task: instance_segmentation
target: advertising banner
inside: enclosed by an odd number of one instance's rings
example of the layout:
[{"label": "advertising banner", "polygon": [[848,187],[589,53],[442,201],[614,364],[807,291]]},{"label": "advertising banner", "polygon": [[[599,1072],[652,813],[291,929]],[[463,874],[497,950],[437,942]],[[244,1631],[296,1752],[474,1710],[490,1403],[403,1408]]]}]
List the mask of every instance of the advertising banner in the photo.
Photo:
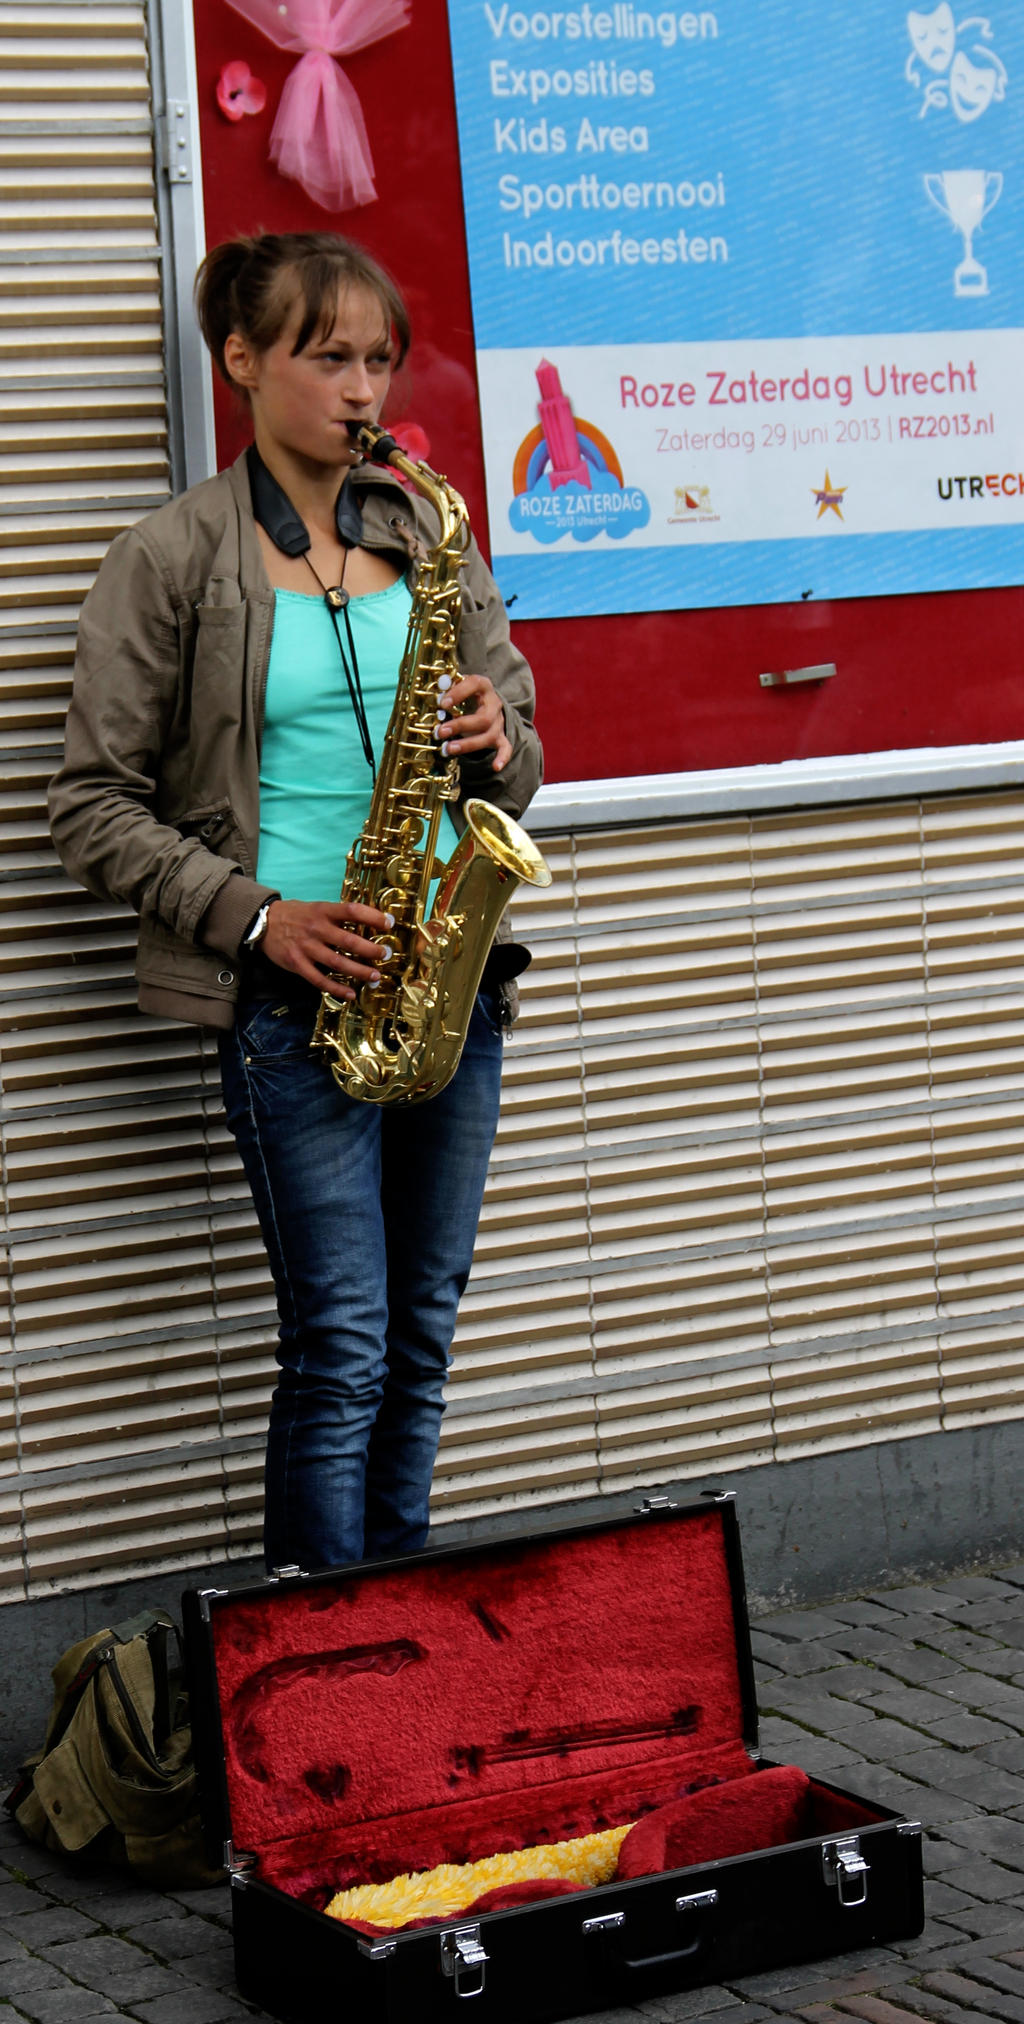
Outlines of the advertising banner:
[{"label": "advertising banner", "polygon": [[983,16],[942,4],[920,13],[880,0],[723,0],[714,9],[646,8],[631,0],[536,6],[493,0],[449,0],[493,562],[520,619],[1004,585],[1024,579],[1024,9],[1000,0]]}]

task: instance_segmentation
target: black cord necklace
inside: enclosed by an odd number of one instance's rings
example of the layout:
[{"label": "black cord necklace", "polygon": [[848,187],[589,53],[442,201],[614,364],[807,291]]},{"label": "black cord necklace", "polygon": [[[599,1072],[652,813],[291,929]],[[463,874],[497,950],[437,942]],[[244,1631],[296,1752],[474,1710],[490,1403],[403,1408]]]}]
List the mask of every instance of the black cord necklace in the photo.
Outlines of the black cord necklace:
[{"label": "black cord necklace", "polygon": [[[347,477],[341,486],[335,506],[335,520],[344,558],[339,585],[328,588],[310,560],[308,551],[311,545],[309,531],[286,494],[264,462],[255,444],[250,444],[246,456],[254,517],[277,547],[288,556],[305,559],[319,585],[332,620],[362,749],[374,781],[376,777],[375,759],[368,726],[354,638],[348,609],[350,598],[343,585],[349,550],[360,545],[362,526],[361,508]],[[339,613],[344,623],[345,641],[342,637]]]},{"label": "black cord necklace", "polygon": [[[306,551],[302,558],[310,569],[323,593],[324,601],[332,621],[362,749],[374,781],[376,777],[376,764],[368,723],[350,614],[350,594],[343,586],[349,551],[345,546],[339,584],[335,587],[327,587]],[[344,624],[347,646],[342,637],[339,615]]]}]

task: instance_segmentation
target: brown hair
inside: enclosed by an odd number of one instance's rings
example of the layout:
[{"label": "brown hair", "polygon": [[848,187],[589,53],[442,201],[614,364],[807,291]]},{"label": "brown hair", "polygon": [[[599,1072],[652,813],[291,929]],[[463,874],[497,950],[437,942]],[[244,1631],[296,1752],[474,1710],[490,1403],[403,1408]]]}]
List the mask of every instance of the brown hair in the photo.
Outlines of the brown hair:
[{"label": "brown hair", "polygon": [[386,271],[358,244],[330,231],[240,236],[211,248],[198,269],[194,290],[196,313],[202,334],[219,371],[228,384],[238,389],[224,362],[225,341],[232,332],[237,332],[260,354],[281,337],[297,297],[304,309],[291,354],[298,355],[316,332],[322,339],[330,333],[341,293],[349,286],[363,287],[379,299],[395,349],[395,366],[402,364],[410,344],[410,321],[402,296]]}]

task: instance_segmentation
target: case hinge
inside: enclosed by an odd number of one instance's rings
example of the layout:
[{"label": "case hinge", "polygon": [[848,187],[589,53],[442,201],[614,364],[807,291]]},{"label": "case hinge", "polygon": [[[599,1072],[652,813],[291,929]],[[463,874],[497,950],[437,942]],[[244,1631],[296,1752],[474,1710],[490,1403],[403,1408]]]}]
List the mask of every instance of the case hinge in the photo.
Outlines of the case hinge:
[{"label": "case hinge", "polygon": [[198,1592],[198,1604],[201,1621],[207,1624],[211,1622],[211,1602],[227,1594],[228,1590],[220,1588],[209,1588]]},{"label": "case hinge", "polygon": [[276,1582],[291,1580],[308,1579],[308,1572],[296,1563],[287,1563],[273,1568],[269,1571],[268,1578],[269,1582]]},{"label": "case hinge", "polygon": [[640,1503],[634,1506],[634,1510],[639,1514],[644,1515],[653,1512],[678,1508],[676,1501],[671,1499],[666,1493],[643,1497]]},{"label": "case hinge", "polygon": [[442,1973],[454,1979],[455,1997],[468,1999],[482,1994],[485,1984],[486,1966],[489,1958],[481,1944],[479,1923],[452,1929],[442,1933],[440,1940]]},{"label": "case hinge", "polygon": [[236,1850],[233,1840],[229,1838],[224,1842],[222,1852],[223,1866],[228,1871],[230,1882],[237,1887],[244,1887],[245,1880],[257,1869],[257,1855],[252,1851]]},{"label": "case hinge", "polygon": [[840,1904],[849,1909],[867,1902],[867,1877],[870,1866],[862,1855],[858,1836],[849,1836],[840,1840],[825,1842],[822,1847],[822,1862],[824,1878],[827,1884],[837,1889]]}]

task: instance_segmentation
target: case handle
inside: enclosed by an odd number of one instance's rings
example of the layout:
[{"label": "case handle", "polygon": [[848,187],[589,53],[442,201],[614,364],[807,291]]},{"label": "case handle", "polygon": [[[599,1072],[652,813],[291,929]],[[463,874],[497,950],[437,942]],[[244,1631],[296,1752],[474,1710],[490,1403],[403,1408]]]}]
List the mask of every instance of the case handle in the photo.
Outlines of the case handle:
[{"label": "case handle", "polygon": [[[625,1927],[625,1912],[619,1912],[583,1922],[584,1934],[597,1934],[603,1943],[610,1965],[628,1977],[663,1972],[694,1959],[705,1944],[708,1936],[706,1932],[698,1932],[686,1945],[660,1953],[636,1958],[626,1955],[614,1943],[612,1936]],[[718,1905],[718,1890],[712,1889],[677,1898],[675,1908],[678,1913],[709,1910]]]}]

